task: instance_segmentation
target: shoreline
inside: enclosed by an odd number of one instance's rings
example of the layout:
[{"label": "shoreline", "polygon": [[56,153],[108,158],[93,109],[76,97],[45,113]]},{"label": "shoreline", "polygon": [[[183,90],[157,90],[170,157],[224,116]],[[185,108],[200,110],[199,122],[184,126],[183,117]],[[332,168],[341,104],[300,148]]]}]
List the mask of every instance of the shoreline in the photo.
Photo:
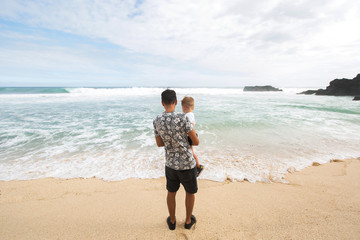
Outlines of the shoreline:
[{"label": "shoreline", "polygon": [[175,231],[169,231],[165,222],[167,215],[165,178],[153,179],[130,179],[114,182],[94,178],[84,179],[62,179],[48,178],[32,180],[8,181],[0,181],[0,235],[5,239],[339,239],[358,239],[360,232],[358,225],[360,221],[360,158],[334,161],[317,166],[310,166],[298,172],[286,174],[285,178],[289,183],[249,183],[245,181],[239,182],[217,182],[209,180],[199,180],[199,191],[196,195],[194,214],[198,220],[194,230],[185,230],[183,226],[185,217],[184,192],[182,186],[177,195],[177,227]]}]

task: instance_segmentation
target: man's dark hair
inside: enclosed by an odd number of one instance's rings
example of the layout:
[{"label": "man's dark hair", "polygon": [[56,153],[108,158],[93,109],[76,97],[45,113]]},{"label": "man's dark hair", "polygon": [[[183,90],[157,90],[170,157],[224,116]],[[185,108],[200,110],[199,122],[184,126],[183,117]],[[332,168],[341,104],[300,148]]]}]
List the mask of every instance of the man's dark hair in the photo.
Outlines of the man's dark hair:
[{"label": "man's dark hair", "polygon": [[177,99],[176,94],[177,93],[173,90],[167,89],[166,90],[162,92],[161,97],[162,102],[166,105],[169,105],[174,104]]}]

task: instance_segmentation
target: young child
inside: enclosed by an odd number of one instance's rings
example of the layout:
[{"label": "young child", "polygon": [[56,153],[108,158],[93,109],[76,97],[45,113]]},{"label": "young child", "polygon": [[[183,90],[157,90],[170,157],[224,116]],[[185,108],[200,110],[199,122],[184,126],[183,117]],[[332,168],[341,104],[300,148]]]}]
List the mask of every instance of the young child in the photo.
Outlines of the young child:
[{"label": "young child", "polygon": [[[184,97],[181,101],[182,109],[188,119],[191,123],[194,128],[195,125],[195,117],[193,112],[192,112],[194,109],[194,99],[191,97]],[[200,164],[197,156],[194,152],[191,140],[188,136],[189,145],[190,144],[193,155],[196,161],[196,164],[198,176],[200,175],[204,168],[203,165]]]}]

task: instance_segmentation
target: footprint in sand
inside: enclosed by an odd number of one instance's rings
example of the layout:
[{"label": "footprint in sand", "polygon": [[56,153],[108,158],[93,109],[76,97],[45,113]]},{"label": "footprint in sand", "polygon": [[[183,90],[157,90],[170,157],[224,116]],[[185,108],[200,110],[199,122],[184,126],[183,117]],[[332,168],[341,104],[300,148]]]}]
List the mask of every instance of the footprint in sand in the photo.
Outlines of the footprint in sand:
[{"label": "footprint in sand", "polygon": [[186,239],[184,240],[189,240],[189,237],[184,233],[178,233],[177,236],[177,240],[181,240]]}]

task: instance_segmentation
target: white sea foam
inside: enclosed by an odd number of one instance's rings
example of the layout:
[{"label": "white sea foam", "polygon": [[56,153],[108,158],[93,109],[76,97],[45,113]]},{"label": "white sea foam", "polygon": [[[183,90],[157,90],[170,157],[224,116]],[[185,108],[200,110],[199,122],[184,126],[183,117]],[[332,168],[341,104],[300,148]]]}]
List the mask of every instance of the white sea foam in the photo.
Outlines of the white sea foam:
[{"label": "white sea foam", "polygon": [[100,96],[98,95],[107,96],[135,96],[152,95],[156,94],[158,95],[164,90],[160,88],[139,88],[133,87],[135,88],[68,88],[66,89],[69,93],[74,94],[83,95]]},{"label": "white sea foam", "polygon": [[[121,96],[134,96],[153,95],[160,96],[161,92],[165,90],[165,88],[133,88],[69,88],[65,89],[70,92],[68,93],[75,94],[89,95],[93,95],[114,96],[112,95]],[[198,94],[205,95],[214,95],[243,94],[243,88],[172,88],[179,94],[186,94],[190,95],[193,94],[200,95]]]},{"label": "white sea foam", "polygon": [[[154,95],[159,96],[165,88],[137,88],[132,88],[67,88],[66,90],[71,94],[99,96],[137,96]],[[182,95],[205,95],[209,96],[216,95],[235,95],[244,94],[243,88],[171,88],[176,90],[177,94]],[[283,88],[283,92],[265,92],[267,94],[294,94],[307,90],[303,88]],[[246,92],[249,94],[264,93],[264,92]]]}]

